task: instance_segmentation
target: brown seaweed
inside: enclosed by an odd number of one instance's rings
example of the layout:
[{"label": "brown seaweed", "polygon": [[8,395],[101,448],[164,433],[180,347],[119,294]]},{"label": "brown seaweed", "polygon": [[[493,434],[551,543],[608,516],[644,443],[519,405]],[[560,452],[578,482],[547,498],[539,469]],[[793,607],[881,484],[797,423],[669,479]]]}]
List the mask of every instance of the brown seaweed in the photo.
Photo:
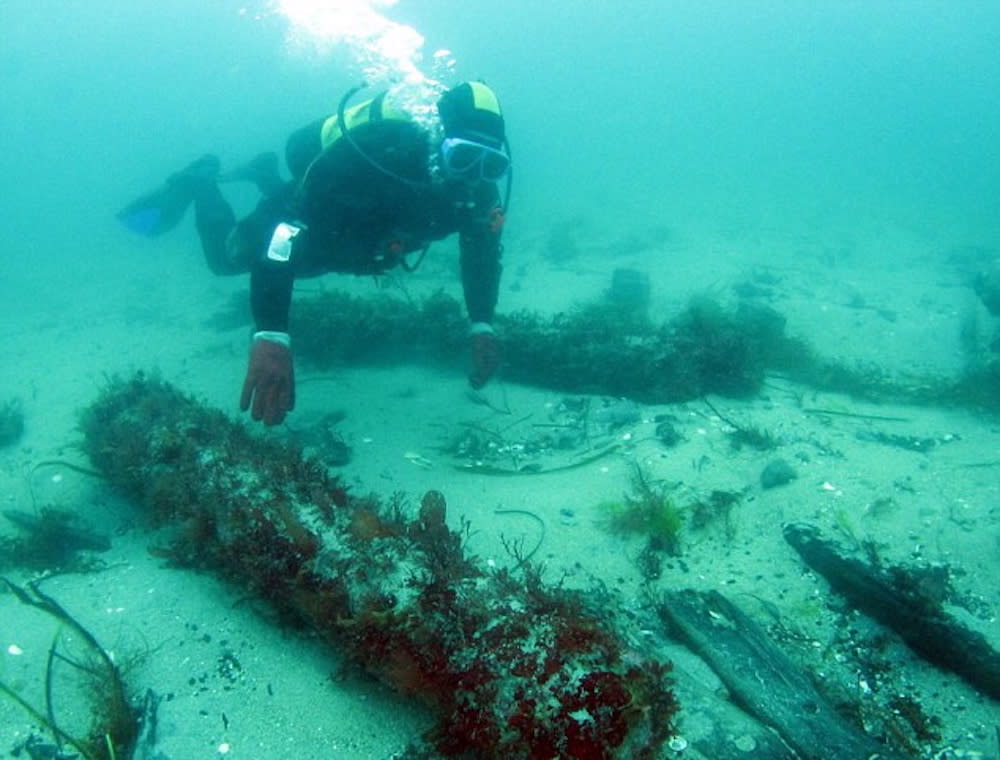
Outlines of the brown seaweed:
[{"label": "brown seaweed", "polygon": [[[13,701],[51,734],[55,743],[53,757],[74,757],[62,748],[70,746],[85,760],[113,760],[130,757],[139,733],[138,712],[131,704],[122,671],[92,633],[52,597],[41,590],[37,582],[22,587],[5,578],[0,578],[0,582],[21,603],[48,615],[84,642],[86,661],[71,658],[58,652],[63,632],[57,634],[50,647],[45,669],[45,707],[31,704],[11,686],[0,680],[0,693]],[[61,726],[54,710],[52,676],[56,661],[70,665],[78,674],[89,694],[91,725],[86,736],[75,736]],[[32,734],[26,743],[41,751],[42,742]]]}]

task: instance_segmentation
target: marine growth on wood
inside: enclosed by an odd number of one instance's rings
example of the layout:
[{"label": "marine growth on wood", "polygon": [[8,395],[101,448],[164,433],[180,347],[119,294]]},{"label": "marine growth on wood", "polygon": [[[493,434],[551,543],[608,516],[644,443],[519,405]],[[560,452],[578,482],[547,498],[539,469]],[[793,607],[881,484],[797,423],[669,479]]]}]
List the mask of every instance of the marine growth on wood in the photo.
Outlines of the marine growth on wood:
[{"label": "marine growth on wood", "polygon": [[288,446],[256,436],[221,412],[209,409],[162,381],[140,374],[128,380],[113,380],[81,418],[86,452],[117,490],[133,501],[149,523],[165,528],[171,538],[155,549],[173,562],[212,570],[269,601],[290,619],[306,624],[390,686],[429,705],[439,718],[427,741],[442,755],[505,760],[652,758],[670,733],[677,708],[668,679],[669,665],[634,652],[616,621],[613,605],[597,591],[581,592],[546,585],[537,569],[524,564],[515,571],[489,569],[463,552],[464,532],[449,527],[445,496],[431,490],[412,509],[401,499],[386,501],[353,495],[317,461]]}]

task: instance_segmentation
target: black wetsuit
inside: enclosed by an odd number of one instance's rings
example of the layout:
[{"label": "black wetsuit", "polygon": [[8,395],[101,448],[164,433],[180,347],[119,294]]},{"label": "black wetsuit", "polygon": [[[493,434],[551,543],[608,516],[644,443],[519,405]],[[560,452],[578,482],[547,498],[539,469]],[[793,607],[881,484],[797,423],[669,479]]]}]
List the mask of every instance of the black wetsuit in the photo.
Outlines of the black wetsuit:
[{"label": "black wetsuit", "polygon": [[[320,138],[323,119],[292,133],[286,148],[286,160],[294,179],[263,200],[246,219],[225,225],[225,209],[215,208],[209,198],[199,203],[198,226],[209,264],[217,273],[250,269],[252,310],[257,329],[287,332],[293,280],[333,272],[379,274],[406,262],[407,253],[414,259],[430,243],[458,232],[462,283],[470,322],[493,322],[501,269],[500,225],[502,221],[499,193],[496,184],[432,181],[429,165],[430,148],[426,132],[413,122],[395,120],[373,121],[351,129],[351,140],[341,137],[324,151]],[[287,262],[275,262],[266,255],[275,227],[283,221],[303,228],[294,238],[291,257]]]}]

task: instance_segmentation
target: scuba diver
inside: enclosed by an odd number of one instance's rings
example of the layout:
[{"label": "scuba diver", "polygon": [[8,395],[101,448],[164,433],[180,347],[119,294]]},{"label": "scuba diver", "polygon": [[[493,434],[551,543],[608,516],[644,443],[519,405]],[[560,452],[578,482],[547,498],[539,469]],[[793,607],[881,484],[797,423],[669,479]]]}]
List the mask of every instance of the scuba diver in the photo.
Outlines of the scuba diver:
[{"label": "scuba diver", "polygon": [[[289,317],[294,279],[334,272],[377,275],[397,267],[411,272],[420,264],[430,244],[458,232],[461,278],[468,317],[472,357],[471,387],[482,388],[499,366],[499,349],[492,325],[501,275],[501,232],[510,189],[510,152],[499,102],[493,90],[481,82],[466,82],[445,91],[436,104],[436,119],[426,126],[387,93],[346,109],[357,88],[344,95],[336,114],[318,120],[291,134],[286,145],[286,162],[293,179],[285,182],[279,175],[277,154],[266,152],[238,170],[222,174],[218,158],[206,154],[169,178],[161,188],[130,203],[117,216],[129,229],[151,237],[173,229],[193,202],[196,226],[208,267],[219,276],[250,272],[250,297],[255,329],[239,407],[267,425],[280,424],[295,403],[294,369],[289,333]],[[238,223],[218,184],[229,181],[254,182],[263,196],[254,211]],[[498,183],[506,178],[506,195],[501,199]]]}]

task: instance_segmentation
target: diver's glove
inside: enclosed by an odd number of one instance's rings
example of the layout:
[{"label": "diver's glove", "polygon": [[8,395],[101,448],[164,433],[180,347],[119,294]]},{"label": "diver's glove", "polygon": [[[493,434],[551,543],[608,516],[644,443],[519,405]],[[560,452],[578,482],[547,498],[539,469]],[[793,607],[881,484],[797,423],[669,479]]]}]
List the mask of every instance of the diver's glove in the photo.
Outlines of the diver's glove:
[{"label": "diver's glove", "polygon": [[240,401],[241,411],[251,410],[252,418],[270,426],[280,424],[288,412],[294,408],[295,393],[293,365],[289,334],[283,332],[271,331],[259,331],[254,334],[246,377],[243,386]]},{"label": "diver's glove", "polygon": [[471,342],[472,363],[473,367],[469,377],[469,382],[472,388],[477,390],[483,387],[490,379],[496,371],[500,362],[500,347],[491,325],[482,322],[472,323],[469,331]]}]

